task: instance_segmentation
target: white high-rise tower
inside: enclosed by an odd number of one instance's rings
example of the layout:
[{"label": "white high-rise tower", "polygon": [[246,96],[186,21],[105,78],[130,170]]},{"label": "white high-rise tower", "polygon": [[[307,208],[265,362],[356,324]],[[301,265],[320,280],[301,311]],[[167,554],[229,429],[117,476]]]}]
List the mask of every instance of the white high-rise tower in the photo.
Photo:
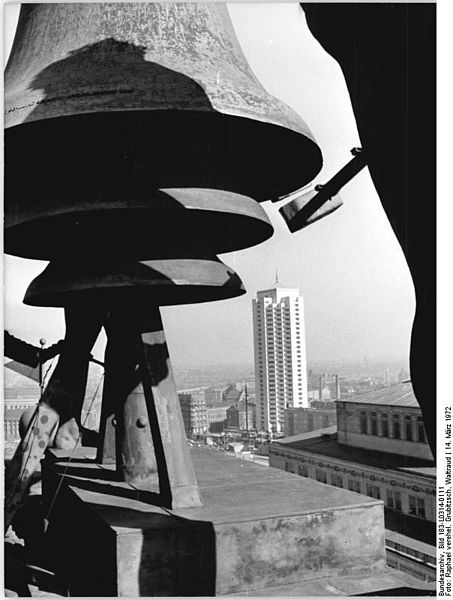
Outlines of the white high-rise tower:
[{"label": "white high-rise tower", "polygon": [[256,395],[256,406],[257,428],[275,432],[284,431],[284,409],[288,407],[308,407],[304,312],[304,303],[298,289],[290,289],[279,287],[257,292],[257,299],[253,301],[254,342]]}]

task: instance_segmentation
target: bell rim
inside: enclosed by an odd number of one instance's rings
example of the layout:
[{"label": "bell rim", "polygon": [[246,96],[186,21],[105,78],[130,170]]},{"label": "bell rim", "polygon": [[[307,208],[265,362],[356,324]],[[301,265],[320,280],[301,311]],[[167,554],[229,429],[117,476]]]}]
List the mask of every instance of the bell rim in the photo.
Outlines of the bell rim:
[{"label": "bell rim", "polygon": [[[150,207],[101,208],[97,210],[76,212],[70,210],[39,218],[33,218],[11,225],[5,215],[4,230],[4,251],[8,254],[30,259],[51,260],[62,255],[79,254],[81,243],[84,247],[84,254],[90,239],[93,250],[97,244],[104,254],[110,246],[117,254],[122,246],[122,255],[144,261],[157,250],[155,241],[150,242],[147,236],[152,236],[152,232],[158,230],[161,237],[166,230],[171,236],[171,242],[166,244],[162,240],[161,247],[167,247],[178,243],[178,239],[203,236],[203,245],[220,254],[243,250],[264,242],[273,236],[274,229],[265,211],[255,201],[256,210],[239,213],[228,210],[189,209],[185,212],[174,215],[172,207],[164,210]],[[59,240],[64,240],[64,248]],[[106,231],[109,223],[111,230]]]},{"label": "bell rim", "polygon": [[215,256],[203,257],[159,258],[143,261],[124,261],[119,265],[114,261],[86,264],[82,263],[74,264],[52,261],[28,286],[23,301],[25,305],[47,307],[64,307],[71,304],[92,299],[106,303],[132,299],[137,296],[141,299],[149,297],[151,303],[163,306],[200,303],[228,299],[246,294],[245,287],[236,272]]},{"label": "bell rim", "polygon": [[[143,131],[156,120],[164,130],[168,124],[180,142],[191,135],[187,132],[206,135],[197,149],[209,156],[213,151],[209,144],[214,141],[218,144],[214,151],[225,153],[216,160],[218,169],[224,165],[224,156],[229,160],[228,171],[238,165],[238,157],[231,156],[231,152],[250,144],[247,149],[250,159],[244,168],[248,170],[255,169],[251,177],[265,179],[264,183],[237,181],[231,176],[220,185],[209,185],[204,181],[188,180],[194,173],[185,178],[181,177],[177,183],[162,179],[155,181],[154,188],[207,188],[223,190],[246,196],[260,202],[291,194],[308,184],[317,176],[323,165],[321,150],[310,131],[302,133],[284,125],[246,116],[206,110],[181,109],[177,110],[117,110],[99,113],[89,112],[28,122],[4,128],[5,163],[5,185],[12,185],[13,177],[8,172],[14,162],[19,165],[21,173],[34,162],[40,159],[42,141],[47,135],[46,150],[52,159],[58,159],[65,165],[71,159],[62,160],[62,148],[73,149],[55,141],[68,139],[88,151],[87,136],[79,132],[85,127],[91,134],[91,141],[108,147],[109,140],[102,140],[102,133],[127,134],[137,144],[137,148],[128,147],[139,152],[148,144]],[[191,146],[189,141],[182,154],[185,159],[189,159]],[[172,143],[156,136],[158,143]],[[79,147],[72,151],[80,158]],[[43,162],[49,169],[49,156]],[[119,144],[121,154],[125,152],[124,147]],[[9,198],[5,193],[5,209]],[[29,151],[30,141],[35,145]],[[140,132],[140,142],[135,134]],[[155,168],[151,161],[148,168]],[[148,158],[143,159],[144,166]]]}]

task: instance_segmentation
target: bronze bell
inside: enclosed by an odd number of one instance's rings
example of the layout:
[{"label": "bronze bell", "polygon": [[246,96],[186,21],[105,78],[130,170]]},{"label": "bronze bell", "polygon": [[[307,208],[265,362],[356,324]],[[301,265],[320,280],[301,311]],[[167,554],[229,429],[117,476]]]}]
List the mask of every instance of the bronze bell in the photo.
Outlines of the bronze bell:
[{"label": "bronze bell", "polygon": [[[97,3],[23,4],[5,79],[5,251],[25,257],[51,259],[47,269],[30,284],[24,301],[32,305],[65,307],[67,327],[63,352],[39,404],[57,421],[61,420],[57,436],[68,432],[71,421],[78,422],[86,383],[89,353],[102,326],[106,329],[105,380],[97,461],[116,465],[116,473],[135,485],[158,468],[158,502],[165,507],[200,506],[201,500],[185,437],[181,413],[159,310],[160,305],[207,301],[235,297],[245,292],[238,275],[216,258],[218,253],[248,247],[269,238],[273,229],[258,202],[293,192],[312,180],[321,168],[321,153],[304,122],[289,107],[267,93],[254,76],[239,46],[225,5],[213,3]],[[20,484],[10,477],[7,515],[10,520],[28,478],[44,452],[45,442],[34,439],[32,427],[13,462]],[[147,481],[145,490],[153,489],[154,481]]]},{"label": "bronze bell", "polygon": [[59,198],[44,196],[37,202],[10,214],[5,223],[4,240],[5,247],[9,253],[25,257],[48,260],[55,256],[78,257],[82,254],[92,256],[105,255],[146,259],[160,254],[164,247],[170,254],[174,247],[183,248],[190,253],[201,244],[209,249],[208,254],[224,253],[253,246],[269,238],[274,231],[266,213],[260,204],[245,196],[222,190],[198,189],[171,189],[149,190],[146,195],[134,194],[135,186],[123,181],[93,198],[80,197],[68,191],[67,195]]},{"label": "bronze bell", "polygon": [[[86,205],[96,221],[97,205],[112,200],[112,214],[128,197],[133,204],[153,204],[153,190],[168,188],[204,188],[230,191],[260,201],[290,193],[312,180],[322,166],[321,153],[305,123],[292,109],[266,92],[251,71],[235,35],[226,5],[185,3],[46,3],[23,5],[15,39],[5,75],[5,251],[25,256],[40,257],[37,243],[33,254],[27,235],[13,233],[16,226],[33,220],[48,231],[55,226],[49,236],[64,239],[66,226],[71,227],[70,213],[80,215]],[[102,231],[107,231],[111,223],[104,210]],[[61,206],[69,220],[55,218]],[[56,256],[61,248],[53,247]]]},{"label": "bronze bell", "polygon": [[75,262],[56,260],[51,261],[44,271],[31,282],[24,297],[24,303],[29,305],[63,307],[79,302],[95,301],[104,303],[108,307],[111,303],[123,302],[132,306],[136,303],[146,303],[150,306],[160,306],[213,301],[236,297],[245,293],[245,289],[237,273],[213,255],[193,255],[187,254],[144,261],[103,259],[79,260]]}]

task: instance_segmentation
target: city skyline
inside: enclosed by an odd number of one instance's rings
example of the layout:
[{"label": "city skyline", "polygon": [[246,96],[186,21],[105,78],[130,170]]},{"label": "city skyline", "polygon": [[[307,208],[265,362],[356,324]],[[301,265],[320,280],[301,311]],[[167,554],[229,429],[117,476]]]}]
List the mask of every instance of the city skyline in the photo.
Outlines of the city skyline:
[{"label": "city skyline", "polygon": [[[342,191],[343,207],[325,219],[296,234],[290,234],[278,211],[280,203],[265,202],[264,207],[275,229],[274,236],[266,242],[248,250],[222,255],[221,259],[240,275],[248,292],[242,297],[216,303],[169,307],[162,310],[170,352],[175,368],[208,364],[253,363],[253,337],[250,301],[258,290],[272,286],[276,267],[282,286],[299,288],[305,300],[307,351],[307,361],[360,360],[366,353],[370,361],[407,360],[415,302],[412,283],[403,255],[374,190],[368,172],[364,170]],[[303,11],[295,4],[235,5],[228,6],[240,43],[253,70],[266,89],[296,110],[309,125],[323,152],[325,167],[313,183],[325,182],[350,159],[349,149],[360,144],[345,84],[339,67],[322,49],[308,31]],[[40,337],[46,337],[50,343],[64,334],[62,309],[25,307],[21,302],[27,286],[46,263],[5,256],[5,325],[15,334],[35,344]],[[15,25],[18,7],[12,6],[6,12],[5,59]],[[104,334],[93,352],[101,361]]]}]

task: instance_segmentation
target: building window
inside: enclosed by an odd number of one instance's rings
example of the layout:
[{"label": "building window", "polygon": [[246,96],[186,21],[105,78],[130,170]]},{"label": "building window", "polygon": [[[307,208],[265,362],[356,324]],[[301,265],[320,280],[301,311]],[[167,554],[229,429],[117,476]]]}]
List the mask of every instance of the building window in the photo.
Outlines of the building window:
[{"label": "building window", "polygon": [[361,485],[360,481],[351,479],[348,479],[348,489],[357,493],[361,493]]},{"label": "building window", "polygon": [[387,416],[387,413],[382,413],[381,417],[382,435],[384,437],[389,437],[388,414]]},{"label": "building window", "polygon": [[360,432],[363,434],[367,434],[367,416],[365,411],[362,411],[360,414]]},{"label": "building window", "polygon": [[294,473],[294,467],[291,461],[285,461],[285,471],[292,473]]},{"label": "building window", "polygon": [[375,412],[371,412],[371,433],[372,435],[376,435],[378,434],[377,423],[377,413]]},{"label": "building window", "polygon": [[394,416],[393,414],[393,437],[397,439],[401,439],[400,422],[400,416],[395,414]]},{"label": "building window", "polygon": [[418,441],[422,443],[426,443],[426,438],[424,426],[422,417],[417,417],[418,440]]},{"label": "building window", "polygon": [[316,471],[316,480],[323,483],[327,483],[327,475],[326,471],[317,468]]},{"label": "building window", "polygon": [[411,441],[413,440],[412,431],[412,419],[410,415],[406,415],[405,418],[405,436],[407,441]]},{"label": "building window", "polygon": [[387,506],[392,509],[394,509],[400,511],[402,510],[401,495],[401,493],[396,491],[388,490],[387,491]]},{"label": "building window", "polygon": [[409,495],[409,514],[424,518],[426,517],[425,507],[425,503],[423,498],[417,498]]},{"label": "building window", "polygon": [[366,495],[377,499],[380,499],[380,489],[378,486],[374,486],[370,484],[366,484]]},{"label": "building window", "polygon": [[332,485],[336,487],[343,488],[343,482],[342,477],[338,475],[333,473],[332,475],[331,473],[331,485]]},{"label": "building window", "polygon": [[304,477],[308,477],[308,472],[307,468],[303,465],[298,464],[298,473],[299,475]]}]

